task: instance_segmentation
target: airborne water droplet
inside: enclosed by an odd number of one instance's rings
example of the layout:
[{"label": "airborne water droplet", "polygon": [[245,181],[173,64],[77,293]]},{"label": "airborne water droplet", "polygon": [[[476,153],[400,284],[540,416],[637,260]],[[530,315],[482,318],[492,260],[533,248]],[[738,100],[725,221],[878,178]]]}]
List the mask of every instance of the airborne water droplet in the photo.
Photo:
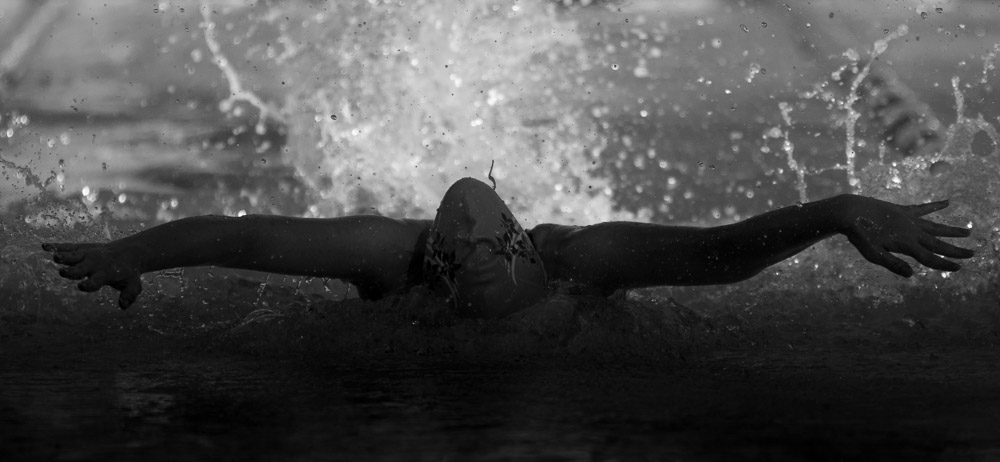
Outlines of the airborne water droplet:
[{"label": "airborne water droplet", "polygon": [[929,170],[932,175],[939,175],[944,174],[950,172],[952,168],[949,162],[941,160],[943,161],[937,161],[930,165]]},{"label": "airborne water droplet", "polygon": [[749,31],[749,27],[744,24],[740,24],[740,28],[744,33],[748,33]]}]

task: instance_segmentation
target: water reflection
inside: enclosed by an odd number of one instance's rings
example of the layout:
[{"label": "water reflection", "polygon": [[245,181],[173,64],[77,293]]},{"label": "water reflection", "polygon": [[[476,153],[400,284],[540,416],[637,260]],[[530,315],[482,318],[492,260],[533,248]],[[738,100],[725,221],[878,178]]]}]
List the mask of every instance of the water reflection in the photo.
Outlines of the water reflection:
[{"label": "water reflection", "polygon": [[[296,460],[333,457],[366,460],[453,457],[469,460],[508,458],[758,457],[763,454],[772,459],[871,457],[884,458],[972,457],[986,454],[998,441],[988,430],[996,425],[996,387],[966,388],[961,396],[943,374],[979,382],[996,354],[966,350],[928,355],[919,352],[869,356],[863,359],[832,355],[818,361],[813,353],[734,353],[698,360],[696,364],[661,362],[658,366],[618,363],[587,364],[542,362],[456,363],[445,360],[396,361],[391,359],[362,365],[318,358],[233,360],[171,349],[170,357],[114,353],[99,345],[101,359],[88,359],[77,352],[47,359],[49,371],[27,362],[17,362],[0,376],[6,385],[0,391],[2,453],[21,458],[101,459],[106,460],[200,458],[282,458]],[[921,364],[922,373],[902,364]]]}]

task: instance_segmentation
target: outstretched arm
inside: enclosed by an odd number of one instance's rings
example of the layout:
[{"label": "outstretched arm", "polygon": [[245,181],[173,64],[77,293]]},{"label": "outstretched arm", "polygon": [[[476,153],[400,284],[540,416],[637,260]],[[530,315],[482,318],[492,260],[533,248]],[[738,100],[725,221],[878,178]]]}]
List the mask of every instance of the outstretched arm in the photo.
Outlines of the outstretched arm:
[{"label": "outstretched arm", "polygon": [[200,216],[175,221],[108,243],[44,244],[43,249],[54,252],[53,261],[66,266],[59,271],[64,278],[83,280],[78,286],[83,291],[95,291],[106,285],[122,291],[118,304],[124,309],[133,303],[141,290],[140,274],[174,267],[215,266],[308,276],[338,278],[357,285],[362,296],[375,299],[381,294],[398,290],[415,283],[416,272],[410,266],[416,252],[423,249],[417,244],[429,226],[428,221],[398,220],[375,216],[358,216],[328,219],[313,219],[253,215],[244,217]]},{"label": "outstretched arm", "polygon": [[866,259],[906,278],[914,272],[907,263],[892,254],[899,253],[913,257],[922,265],[945,271],[954,271],[960,268],[959,264],[941,257],[970,258],[974,252],[941,241],[936,237],[966,237],[971,230],[943,225],[919,217],[947,207],[947,201],[908,206],[902,206],[857,195],[840,195],[832,198],[776,210],[730,225],[705,228],[669,226],[626,222],[612,222],[583,227],[540,225],[531,232],[551,278],[570,280],[609,291],[659,285],[695,285],[732,283],[752,277],[765,268],[792,256],[821,240],[837,234],[844,234]]}]

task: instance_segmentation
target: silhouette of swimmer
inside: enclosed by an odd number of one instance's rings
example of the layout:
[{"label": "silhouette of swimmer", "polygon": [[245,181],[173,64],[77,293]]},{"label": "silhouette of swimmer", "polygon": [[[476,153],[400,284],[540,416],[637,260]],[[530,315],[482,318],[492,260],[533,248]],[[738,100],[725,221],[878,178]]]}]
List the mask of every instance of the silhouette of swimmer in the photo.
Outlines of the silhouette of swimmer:
[{"label": "silhouette of swimmer", "polygon": [[921,217],[949,206],[947,201],[905,206],[849,194],[771,211],[734,224],[704,228],[627,222],[608,222],[585,226],[541,224],[525,232],[494,190],[481,181],[466,177],[453,184],[444,196],[434,221],[365,216],[318,219],[253,215],[241,217],[199,216],[169,222],[109,243],[45,243],[43,249],[54,253],[53,260],[62,266],[60,276],[79,281],[78,289],[91,293],[106,285],[120,291],[119,306],[123,309],[133,304],[142,290],[140,274],[176,267],[217,266],[305,276],[335,278],[354,284],[363,299],[379,299],[425,283],[452,301],[459,315],[501,317],[530,306],[547,295],[550,281],[568,282],[608,295],[617,290],[654,286],[724,284],[742,281],[830,236],[844,234],[865,259],[904,277],[912,276],[913,268],[892,253],[907,255],[926,267],[944,271],[958,271],[961,265],[942,257],[962,259],[972,257],[973,251],[941,241],[939,237],[969,237],[970,229],[943,225]]}]

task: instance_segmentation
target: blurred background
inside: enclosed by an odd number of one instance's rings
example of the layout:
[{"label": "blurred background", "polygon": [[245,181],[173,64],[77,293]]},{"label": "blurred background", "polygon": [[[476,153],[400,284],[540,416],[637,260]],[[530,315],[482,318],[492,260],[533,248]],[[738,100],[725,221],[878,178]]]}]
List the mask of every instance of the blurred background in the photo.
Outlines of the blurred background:
[{"label": "blurred background", "polygon": [[[431,217],[445,188],[463,175],[484,179],[492,162],[500,193],[529,227],[540,221],[586,223],[617,218],[662,222],[728,222],[781,205],[874,186],[848,182],[868,164],[900,161],[912,146],[893,142],[891,129],[944,130],[957,119],[954,78],[964,99],[964,116],[982,115],[992,129],[998,110],[990,98],[995,72],[997,6],[988,2],[812,2],[794,5],[767,1],[543,1],[395,2],[61,1],[11,0],[0,6],[0,127],[0,205],[6,214],[28,216],[52,204],[39,198],[124,219],[160,221],[193,214],[280,213],[313,217],[372,212],[393,216]],[[896,100],[873,103],[861,71],[879,76]],[[992,154],[996,129],[980,136],[981,150]]]}]

